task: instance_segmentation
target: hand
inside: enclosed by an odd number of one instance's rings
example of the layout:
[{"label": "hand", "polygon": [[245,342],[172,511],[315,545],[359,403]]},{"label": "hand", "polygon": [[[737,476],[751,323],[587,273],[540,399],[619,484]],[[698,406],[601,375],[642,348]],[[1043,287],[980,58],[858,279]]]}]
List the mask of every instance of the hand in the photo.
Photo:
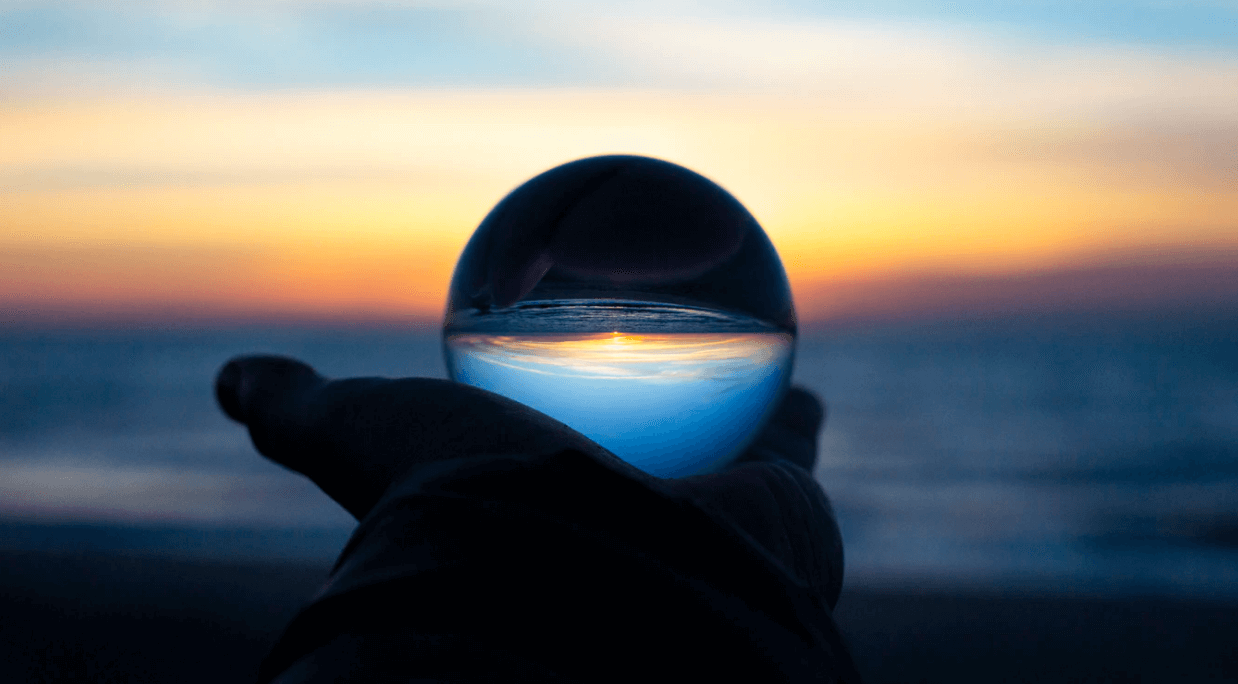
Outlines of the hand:
[{"label": "hand", "polygon": [[[407,677],[414,669],[474,672],[474,679],[512,679],[514,672],[591,672],[617,648],[630,656],[620,659],[633,675],[651,670],[716,675],[769,670],[769,662],[802,669],[804,679],[854,670],[827,612],[837,602],[842,582],[842,543],[825,495],[809,474],[825,412],[811,393],[793,387],[751,448],[725,472],[662,480],[638,470],[570,428],[526,406],[472,386],[432,379],[357,379],[329,381],[301,362],[279,357],[242,357],[229,362],[218,375],[215,393],[225,413],[247,426],[257,449],[267,457],[307,476],[362,523],[315,601],[294,620],[261,667],[262,681],[313,682],[362,677],[360,671]],[[370,514],[383,496],[420,466],[469,456],[529,458],[534,479],[551,485],[529,500],[527,486],[503,493],[504,478],[487,485],[515,518],[486,517],[490,499],[452,503],[468,515],[442,514],[445,501],[395,495]],[[593,491],[611,503],[592,507],[554,479],[559,465],[582,454],[611,469],[613,477],[585,467]],[[667,663],[662,649],[682,630],[712,634],[707,650]],[[680,606],[659,630],[632,632],[630,618],[670,605]],[[530,610],[554,616],[538,629],[520,631]],[[456,643],[504,657],[461,658]],[[409,644],[441,644],[424,648],[410,661]],[[420,620],[392,619],[415,607]],[[746,601],[733,601],[737,587]]]},{"label": "hand", "polygon": [[226,415],[246,425],[257,450],[269,459],[305,475],[358,520],[364,518],[386,489],[412,468],[432,461],[486,454],[548,454],[572,447],[597,458],[619,460],[594,442],[548,416],[502,396],[459,383],[425,378],[398,379],[364,378],[330,381],[299,361],[281,357],[255,356],[233,359],[220,371],[215,386],[216,396]]},{"label": "hand", "polygon": [[[533,456],[574,448],[641,480],[657,479],[630,466],[588,438],[544,414],[502,396],[459,383],[420,378],[394,380],[369,378],[328,381],[304,363],[283,357],[255,356],[232,359],[219,373],[214,389],[220,406],[229,417],[246,425],[258,451],[269,459],[305,475],[360,521],[388,488],[412,468],[433,461],[477,455],[523,454]],[[820,403],[810,392],[792,387],[767,426],[738,462],[785,460],[811,471],[816,457],[816,438],[825,416]]]}]

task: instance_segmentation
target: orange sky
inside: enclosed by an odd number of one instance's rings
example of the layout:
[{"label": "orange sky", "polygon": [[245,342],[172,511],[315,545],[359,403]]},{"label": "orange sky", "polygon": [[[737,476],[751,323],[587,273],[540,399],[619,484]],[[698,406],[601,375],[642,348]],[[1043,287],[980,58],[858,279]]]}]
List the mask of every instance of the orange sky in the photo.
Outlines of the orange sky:
[{"label": "orange sky", "polygon": [[[1027,286],[1029,274],[1079,271],[1108,263],[1107,291],[1149,287],[1149,263],[1178,295],[1216,299],[1215,280],[1199,280],[1185,289],[1173,266],[1185,262],[1223,270],[1238,262],[1238,117],[1206,102],[1171,118],[1098,115],[1096,98],[1069,91],[1058,102],[1023,108],[1002,101],[974,107],[892,95],[845,106],[821,93],[596,89],[445,90],[251,93],[224,91],[21,97],[0,102],[0,322],[154,317],[204,320],[277,316],[313,320],[438,318],[458,252],[481,218],[505,193],[534,174],[571,159],[603,153],[641,153],[683,164],[719,182],[753,210],[784,258],[803,321],[852,316],[864,308],[891,316],[944,306],[980,286],[990,309],[1009,301],[1061,301],[1061,291]],[[1169,100],[1175,95],[1171,74],[1147,87]],[[1012,279],[1024,287],[993,287]]]},{"label": "orange sky", "polygon": [[0,3],[0,324],[39,321],[432,320],[439,319],[454,261],[474,227],[503,195],[533,175],[575,158],[610,153],[644,154],[677,162],[716,180],[752,209],[783,256],[803,320],[1109,306],[1105,302],[1227,302],[1238,261],[1238,61],[1233,8],[1211,3],[1134,2],[1076,10],[1053,3],[776,3],[661,0],[651,3],[340,0],[286,0],[279,2],[19,2]]}]

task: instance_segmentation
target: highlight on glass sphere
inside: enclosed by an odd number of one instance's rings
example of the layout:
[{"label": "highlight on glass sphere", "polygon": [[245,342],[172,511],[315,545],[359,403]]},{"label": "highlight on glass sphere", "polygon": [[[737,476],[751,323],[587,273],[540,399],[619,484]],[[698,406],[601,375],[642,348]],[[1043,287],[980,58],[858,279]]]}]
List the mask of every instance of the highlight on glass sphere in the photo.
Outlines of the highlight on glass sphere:
[{"label": "highlight on glass sphere", "polygon": [[789,286],[776,250],[751,214],[731,195],[707,178],[675,164],[639,156],[602,156],[573,161],[540,174],[511,192],[485,218],[463,251],[451,284],[444,326],[444,348],[450,378],[509,397],[565,423],[636,467],[658,477],[678,477],[715,470],[738,457],[756,436],[786,390],[793,362],[796,321]]}]

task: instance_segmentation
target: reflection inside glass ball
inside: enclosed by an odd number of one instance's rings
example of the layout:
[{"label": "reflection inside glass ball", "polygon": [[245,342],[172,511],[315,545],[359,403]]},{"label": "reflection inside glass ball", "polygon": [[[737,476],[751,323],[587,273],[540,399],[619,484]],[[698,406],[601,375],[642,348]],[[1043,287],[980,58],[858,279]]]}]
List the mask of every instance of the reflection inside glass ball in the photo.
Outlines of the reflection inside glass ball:
[{"label": "reflection inside glass ball", "polygon": [[507,396],[561,421],[642,470],[663,478],[712,471],[737,457],[758,433],[787,386],[794,355],[795,319],[785,275],[771,244],[747,211],[720,187],[684,168],[643,157],[599,157],[559,166],[519,187],[491,212],[465,249],[453,279],[444,328],[444,349],[451,378]]},{"label": "reflection inside glass ball", "polygon": [[454,379],[507,396],[560,420],[646,472],[665,477],[693,474],[730,461],[761,423],[767,409],[781,394],[791,367],[793,336],[753,321],[738,320],[669,306],[580,300],[563,302],[531,302],[507,315],[546,319],[550,328],[564,327],[566,318],[610,319],[618,329],[670,328],[679,332],[482,333],[456,332],[445,337],[450,374]]}]

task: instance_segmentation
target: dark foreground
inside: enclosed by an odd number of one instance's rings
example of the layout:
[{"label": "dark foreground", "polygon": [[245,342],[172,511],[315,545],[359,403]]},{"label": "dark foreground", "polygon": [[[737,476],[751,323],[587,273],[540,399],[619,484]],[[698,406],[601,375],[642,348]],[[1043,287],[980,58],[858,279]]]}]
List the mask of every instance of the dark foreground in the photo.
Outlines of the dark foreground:
[{"label": "dark foreground", "polygon": [[[0,682],[248,682],[263,654],[298,607],[314,592],[328,570],[321,565],[225,564],[94,554],[59,554],[36,551],[0,551]],[[985,594],[911,590],[897,591],[845,590],[836,614],[868,682],[948,682],[1057,681],[1119,682],[1238,681],[1238,605],[1169,598],[1106,599],[1017,594]]]}]

